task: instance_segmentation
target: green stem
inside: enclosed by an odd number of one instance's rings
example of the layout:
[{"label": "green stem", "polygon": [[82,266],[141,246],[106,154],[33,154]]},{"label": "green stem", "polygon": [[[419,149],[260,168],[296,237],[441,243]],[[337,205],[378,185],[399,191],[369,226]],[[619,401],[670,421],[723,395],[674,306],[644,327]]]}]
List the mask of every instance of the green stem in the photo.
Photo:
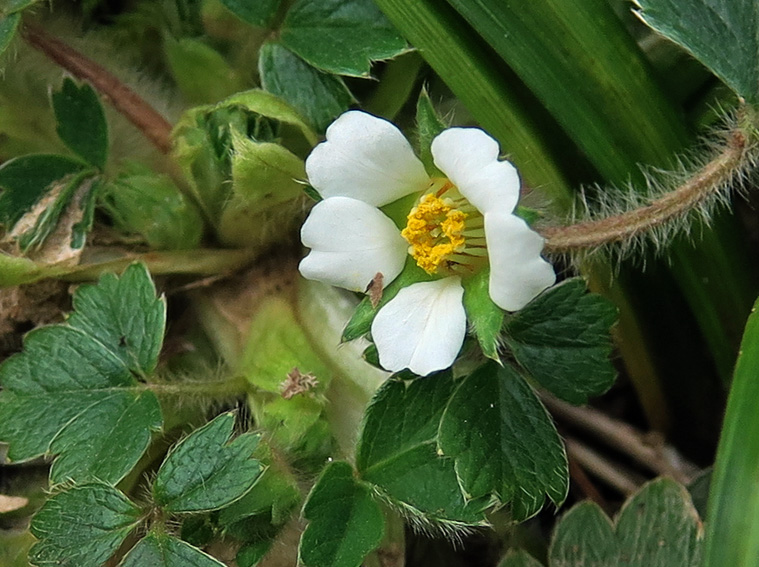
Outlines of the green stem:
[{"label": "green stem", "polygon": [[249,393],[250,383],[242,376],[236,375],[223,380],[195,381],[168,383],[152,383],[144,384],[143,388],[154,392],[157,396],[190,398],[197,397],[219,400],[242,396]]},{"label": "green stem", "polygon": [[366,111],[392,121],[401,110],[411,94],[416,83],[424,61],[417,52],[410,52],[388,62],[377,87],[371,97],[363,106]]}]

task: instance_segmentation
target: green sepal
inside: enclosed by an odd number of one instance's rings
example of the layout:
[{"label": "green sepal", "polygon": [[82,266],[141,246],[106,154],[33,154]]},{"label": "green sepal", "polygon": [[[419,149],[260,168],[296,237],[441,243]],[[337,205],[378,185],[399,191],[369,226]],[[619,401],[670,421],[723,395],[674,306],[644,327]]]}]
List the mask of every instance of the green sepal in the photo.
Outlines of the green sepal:
[{"label": "green sepal", "polygon": [[500,358],[498,353],[500,334],[504,319],[504,311],[494,303],[490,296],[489,289],[489,279],[490,273],[489,269],[484,269],[473,276],[462,280],[464,291],[463,303],[467,315],[467,319],[485,356],[499,362]]},{"label": "green sepal", "polygon": [[248,433],[231,440],[235,421],[235,413],[222,414],[175,445],[159,469],[152,487],[152,493],[155,503],[166,511],[177,513],[211,511],[221,508],[239,499],[252,488],[262,471],[261,463],[252,456],[259,441],[259,435]]},{"label": "green sepal", "polygon": [[565,500],[568,489],[568,469],[566,453],[550,417],[532,389],[511,366],[502,367],[491,361],[460,381],[444,412],[440,425],[438,443],[441,453],[455,459],[455,469],[463,489],[470,499],[495,495],[501,502],[510,504],[511,514],[516,521],[523,521],[537,513],[542,508],[546,495],[557,507]]},{"label": "green sepal", "polygon": [[409,256],[401,273],[388,286],[384,288],[382,296],[377,305],[373,306],[369,297],[364,298],[359,304],[344,330],[342,336],[342,341],[350,341],[369,333],[374,318],[379,310],[403,288],[418,282],[431,281],[436,278],[428,274],[418,266],[415,260]]},{"label": "green sepal", "polygon": [[444,130],[447,126],[435,109],[430,98],[426,88],[423,88],[419,96],[416,107],[417,143],[418,154],[427,172],[431,176],[438,176],[442,175],[434,163],[431,151],[431,145],[434,138]]},{"label": "green sepal", "polygon": [[31,521],[30,530],[39,540],[30,550],[30,560],[36,565],[54,565],[62,567],[100,567],[112,556],[141,520],[141,511],[123,494],[113,487],[102,484],[85,484],[51,496]]},{"label": "green sepal", "polygon": [[307,567],[359,567],[366,556],[379,545],[384,534],[384,519],[379,504],[373,499],[369,487],[354,478],[352,467],[348,463],[337,461],[329,464],[324,470],[311,491],[304,507],[303,514],[309,523],[301,538],[299,550],[300,561]]},{"label": "green sepal", "polygon": [[341,75],[368,77],[372,61],[387,59],[398,55],[408,49],[405,41],[371,0],[297,0],[290,8],[280,31],[282,43],[309,63],[320,70]]},{"label": "green sepal", "polygon": [[109,134],[105,113],[97,93],[89,84],[84,83],[79,87],[71,78],[65,78],[60,90],[52,92],[51,99],[57,123],[57,133],[66,146],[82,159],[101,170],[104,169],[108,157],[109,143]]},{"label": "green sepal", "polygon": [[547,290],[520,311],[513,314],[507,320],[504,329],[504,339],[517,361],[537,382],[557,396],[575,404],[584,404],[589,397],[600,395],[609,389],[616,378],[616,371],[610,359],[613,348],[611,329],[617,319],[617,309],[611,302],[597,294],[588,293],[584,279],[573,278]]},{"label": "green sepal", "polygon": [[521,218],[531,227],[538,221],[543,217],[543,213],[539,210],[519,205],[518,204],[514,212],[515,215]]}]

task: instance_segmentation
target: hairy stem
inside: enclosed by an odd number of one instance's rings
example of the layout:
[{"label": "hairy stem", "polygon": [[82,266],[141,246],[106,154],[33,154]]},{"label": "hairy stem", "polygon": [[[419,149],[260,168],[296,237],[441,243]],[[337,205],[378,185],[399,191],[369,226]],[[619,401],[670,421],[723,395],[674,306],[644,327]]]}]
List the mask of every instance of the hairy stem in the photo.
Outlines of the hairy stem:
[{"label": "hairy stem", "polygon": [[224,380],[194,381],[166,383],[153,383],[145,384],[144,388],[149,390],[160,396],[200,397],[217,399],[223,399],[241,396],[248,392],[250,385],[242,376],[233,376]]},{"label": "hairy stem", "polygon": [[595,248],[608,244],[624,241],[685,215],[696,206],[711,196],[733,178],[740,170],[747,148],[747,136],[739,129],[735,129],[731,134],[723,151],[675,190],[655,200],[648,205],[611,217],[560,227],[549,227],[542,229],[541,233],[546,240],[544,250],[548,253],[566,253]]},{"label": "hairy stem", "polygon": [[23,35],[27,42],[57,64],[78,78],[87,81],[108,100],[113,107],[124,116],[152,142],[158,150],[165,154],[171,150],[171,124],[148,103],[111,73],[79,52],[35,26],[26,26],[23,31]]}]

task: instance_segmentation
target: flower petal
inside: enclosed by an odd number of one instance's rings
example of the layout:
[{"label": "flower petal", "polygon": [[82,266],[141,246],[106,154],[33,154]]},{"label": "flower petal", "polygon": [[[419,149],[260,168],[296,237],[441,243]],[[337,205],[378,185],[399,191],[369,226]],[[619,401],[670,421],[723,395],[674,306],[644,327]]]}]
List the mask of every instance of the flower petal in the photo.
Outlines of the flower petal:
[{"label": "flower petal", "polygon": [[371,333],[378,350],[380,363],[385,369],[395,372],[407,368],[421,376],[450,367],[453,363],[463,343],[466,331],[466,316],[462,300],[464,291],[459,277],[450,277],[439,280],[414,284],[403,289],[378,312],[371,327]]},{"label": "flower petal", "polygon": [[316,146],[306,161],[306,170],[310,183],[323,197],[344,196],[360,200],[377,207],[385,205],[411,193],[423,191],[430,182],[423,165],[415,156],[412,148],[399,129],[387,121],[360,111],[349,111],[337,118],[326,131],[326,141]]},{"label": "flower petal", "polygon": [[301,229],[302,243],[313,250],[300,262],[299,270],[305,278],[324,282],[353,291],[364,291],[378,272],[383,274],[383,287],[393,281],[402,270],[406,259],[408,245],[393,222],[378,209],[361,201],[345,197],[331,197],[316,204]]},{"label": "flower petal", "polygon": [[555,275],[552,265],[540,256],[545,240],[530,228],[524,220],[514,215],[501,213],[489,213],[484,216],[486,238],[490,267],[489,293],[494,302],[504,310],[513,311],[519,310],[547,288],[555,283]]},{"label": "flower petal", "polygon": [[518,202],[521,184],[517,170],[509,161],[498,161],[499,151],[499,143],[479,128],[451,128],[444,131],[433,140],[431,150],[435,164],[459,190],[462,195],[483,214],[493,211],[511,213]]}]

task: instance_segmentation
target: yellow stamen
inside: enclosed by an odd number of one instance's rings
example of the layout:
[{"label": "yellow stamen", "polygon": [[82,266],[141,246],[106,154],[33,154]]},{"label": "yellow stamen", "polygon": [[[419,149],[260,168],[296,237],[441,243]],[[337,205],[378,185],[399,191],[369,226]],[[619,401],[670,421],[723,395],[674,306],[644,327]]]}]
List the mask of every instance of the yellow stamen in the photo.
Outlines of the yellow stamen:
[{"label": "yellow stamen", "polygon": [[448,181],[443,187],[434,193],[425,194],[420,200],[419,204],[409,213],[406,228],[402,230],[401,234],[410,244],[409,252],[420,267],[430,274],[435,274],[442,264],[446,262],[453,254],[462,252],[465,248],[465,238],[463,234],[466,227],[465,222],[468,215],[455,207],[454,202],[449,199],[441,199],[442,195],[452,186]]}]

